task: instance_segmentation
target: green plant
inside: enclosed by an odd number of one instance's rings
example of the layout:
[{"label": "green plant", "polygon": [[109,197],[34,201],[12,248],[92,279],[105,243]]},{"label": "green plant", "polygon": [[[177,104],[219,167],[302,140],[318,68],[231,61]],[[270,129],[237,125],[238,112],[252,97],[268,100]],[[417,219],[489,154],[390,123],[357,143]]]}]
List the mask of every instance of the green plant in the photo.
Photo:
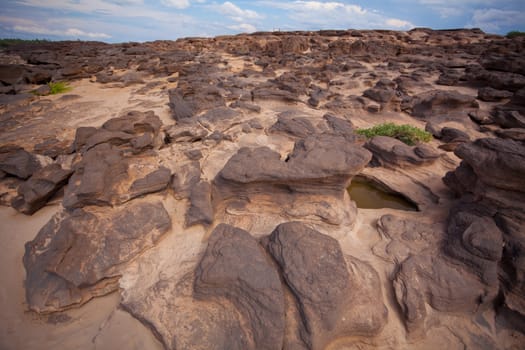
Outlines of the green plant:
[{"label": "green plant", "polygon": [[519,31],[511,31],[506,34],[507,39],[508,38],[513,38],[523,36],[525,36],[525,32]]},{"label": "green plant", "polygon": [[50,89],[50,94],[57,94],[67,92],[71,90],[71,88],[67,83],[63,82],[49,82],[48,85]]},{"label": "green plant", "polygon": [[395,138],[403,142],[408,145],[413,145],[417,142],[429,142],[432,138],[431,134],[421,129],[407,124],[401,125],[397,125],[393,123],[384,123],[382,124],[378,124],[371,128],[363,129],[358,129],[355,131],[359,134],[369,138],[376,136],[387,136]]},{"label": "green plant", "polygon": [[25,40],[27,39],[9,38],[4,38],[0,39],[0,48],[6,48],[11,46],[20,45],[36,44],[48,42],[48,40],[44,39],[33,39]]}]

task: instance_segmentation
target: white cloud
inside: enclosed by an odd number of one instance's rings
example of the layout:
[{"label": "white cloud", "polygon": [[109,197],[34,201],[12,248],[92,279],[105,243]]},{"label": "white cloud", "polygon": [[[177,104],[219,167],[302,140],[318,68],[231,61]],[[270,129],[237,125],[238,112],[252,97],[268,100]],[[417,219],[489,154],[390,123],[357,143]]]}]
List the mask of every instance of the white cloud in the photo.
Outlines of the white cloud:
[{"label": "white cloud", "polygon": [[414,27],[414,26],[411,22],[403,20],[396,19],[394,18],[390,18],[392,19],[387,19],[385,22],[388,26],[396,28],[405,29],[409,29]]},{"label": "white cloud", "polygon": [[228,26],[228,28],[239,32],[247,33],[251,33],[257,31],[257,28],[254,26],[250,24],[244,23],[241,24]]},{"label": "white cloud", "polygon": [[504,27],[511,27],[515,26],[517,27],[523,25],[523,20],[525,17],[525,11],[504,10],[491,8],[489,9],[485,9],[475,10],[472,17],[472,23],[468,26],[478,27],[487,32],[499,32]]},{"label": "white cloud", "polygon": [[238,22],[244,22],[248,20],[252,20],[261,18],[263,17],[253,10],[244,10],[239,7],[231,2],[227,1],[220,5],[215,5],[213,6],[217,11],[226,16]]},{"label": "white cloud", "polygon": [[376,11],[371,11],[358,5],[334,1],[329,2],[297,0],[289,2],[273,1],[263,1],[267,5],[279,9],[285,10],[292,23],[287,29],[307,29],[311,30],[324,29],[346,29],[350,28],[369,29],[391,28],[400,29],[400,28],[407,29],[414,27],[411,23],[401,19],[389,18]]},{"label": "white cloud", "polygon": [[173,7],[179,9],[184,9],[189,7],[191,5],[190,4],[189,0],[161,0],[161,3],[166,6],[171,7]]},{"label": "white cloud", "polygon": [[76,28],[68,28],[64,30],[46,28],[36,25],[16,25],[12,27],[14,31],[33,34],[42,35],[62,36],[80,38],[93,38],[104,39],[111,38],[111,36],[104,33],[100,33],[86,32]]},{"label": "white cloud", "polygon": [[40,0],[16,0],[17,4],[29,7],[44,9],[52,9],[62,11],[68,11],[99,16],[110,16],[122,18],[148,18],[157,21],[171,22],[175,20],[174,15],[178,16],[177,20],[181,20],[183,16],[166,11],[159,11],[141,4],[138,0],[125,0],[122,2],[127,2],[127,5],[120,5],[118,0],[114,3],[107,0],[48,0],[44,1]]}]

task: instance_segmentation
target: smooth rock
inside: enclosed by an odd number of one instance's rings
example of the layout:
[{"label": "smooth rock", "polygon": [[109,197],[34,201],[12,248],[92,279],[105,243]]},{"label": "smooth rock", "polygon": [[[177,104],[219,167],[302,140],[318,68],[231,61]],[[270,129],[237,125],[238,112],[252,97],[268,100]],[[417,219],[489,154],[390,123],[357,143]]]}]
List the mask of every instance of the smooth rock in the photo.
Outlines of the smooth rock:
[{"label": "smooth rock", "polygon": [[250,336],[247,349],[266,349],[270,350],[282,348],[283,343],[285,320],[283,291],[278,273],[266,255],[261,245],[247,232],[229,225],[221,224],[215,228],[209,239],[206,251],[196,270],[194,286],[194,295],[197,300],[213,300],[219,298],[223,298],[232,304],[244,320]]},{"label": "smooth rock", "polygon": [[322,349],[341,337],[360,336],[372,336],[378,334],[386,323],[387,315],[386,307],[380,302],[381,288],[377,272],[370,266],[352,257],[346,261],[338,242],[334,239],[318,232],[299,222],[289,222],[280,225],[273,231],[268,241],[268,250],[280,267],[284,278],[297,301],[304,322],[303,339],[310,349]]},{"label": "smooth rock", "polygon": [[118,281],[121,269],[143,251],[155,245],[158,241],[171,227],[171,219],[161,203],[133,203],[116,209],[90,207],[76,210],[70,213],[64,212],[56,215],[42,228],[34,240],[27,243],[25,247],[24,264],[27,274],[25,283],[27,303],[30,309],[39,312],[52,312],[83,304],[94,297],[105,295],[118,289]]}]

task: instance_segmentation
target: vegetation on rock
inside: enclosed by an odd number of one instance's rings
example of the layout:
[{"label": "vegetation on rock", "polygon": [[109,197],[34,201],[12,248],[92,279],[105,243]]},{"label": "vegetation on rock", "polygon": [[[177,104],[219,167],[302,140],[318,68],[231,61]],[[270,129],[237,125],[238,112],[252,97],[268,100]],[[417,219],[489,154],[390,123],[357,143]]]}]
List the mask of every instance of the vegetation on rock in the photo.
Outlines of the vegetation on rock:
[{"label": "vegetation on rock", "polygon": [[357,129],[356,131],[357,133],[366,137],[371,138],[375,136],[387,136],[395,138],[403,142],[408,145],[413,145],[419,142],[429,142],[432,138],[431,134],[419,128],[406,124],[402,125],[398,125],[393,123],[383,123],[373,126],[375,127],[364,129]]},{"label": "vegetation on rock", "polygon": [[67,92],[71,90],[72,88],[65,82],[49,82],[48,85],[50,89],[50,94],[57,94]]}]

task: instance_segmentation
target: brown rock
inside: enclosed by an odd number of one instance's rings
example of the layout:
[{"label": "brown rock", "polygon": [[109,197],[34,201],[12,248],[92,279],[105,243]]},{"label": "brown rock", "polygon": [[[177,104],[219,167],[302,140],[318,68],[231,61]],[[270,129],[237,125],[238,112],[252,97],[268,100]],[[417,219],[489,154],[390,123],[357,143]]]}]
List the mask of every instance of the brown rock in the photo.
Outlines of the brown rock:
[{"label": "brown rock", "polygon": [[100,205],[104,206],[120,204],[147,193],[156,192],[166,188],[170,180],[170,173],[168,169],[158,166],[154,156],[136,158],[124,155],[122,151],[106,143],[103,143],[92,148],[85,153],[81,161],[75,165],[74,172],[68,185],[65,189],[63,204],[66,208],[78,208],[88,205]]},{"label": "brown rock", "polygon": [[0,170],[7,174],[15,176],[21,179],[27,179],[35,172],[41,168],[41,164],[34,155],[26,151],[22,147],[14,146],[2,146],[0,149]]},{"label": "brown rock", "polygon": [[27,302],[30,309],[39,312],[52,312],[83,304],[94,297],[104,295],[118,289],[119,271],[129,262],[146,249],[151,248],[171,227],[170,217],[161,203],[134,203],[117,209],[108,209],[88,208],[75,210],[71,214],[63,213],[52,218],[40,231],[33,241],[26,243],[24,263],[27,273],[25,284]]},{"label": "brown rock", "polygon": [[20,212],[30,215],[42,208],[53,195],[64,186],[72,173],[72,170],[64,170],[59,164],[52,164],[37,171],[25,182],[18,188],[18,196],[11,203],[14,208]]},{"label": "brown rock", "polygon": [[285,322],[283,293],[279,275],[266,255],[261,245],[247,232],[225,224],[217,226],[210,237],[206,251],[196,271],[194,287],[194,296],[199,300],[217,300],[224,299],[233,304],[235,308],[245,320],[250,336],[247,349],[282,349]]},{"label": "brown rock", "polygon": [[[322,349],[341,337],[359,336],[372,336],[378,334],[386,323],[387,313],[386,307],[381,303],[381,288],[377,272],[370,266],[352,257],[346,261],[338,242],[334,239],[309,228],[298,222],[290,222],[279,225],[269,237],[268,249],[282,270],[283,277],[298,302],[305,328],[301,332],[303,340],[311,349]],[[347,261],[351,268],[347,267]]]},{"label": "brown rock", "polygon": [[383,166],[388,167],[408,167],[412,166],[430,164],[436,161],[440,154],[427,146],[409,146],[402,142],[394,138],[385,136],[375,136],[366,143],[365,147],[373,153],[374,157],[374,161]]},{"label": "brown rock", "polygon": [[211,187],[210,183],[204,181],[200,181],[191,188],[189,200],[190,200],[190,206],[186,214],[185,222],[186,228],[197,224],[209,225],[212,224],[214,216],[211,194]]}]

